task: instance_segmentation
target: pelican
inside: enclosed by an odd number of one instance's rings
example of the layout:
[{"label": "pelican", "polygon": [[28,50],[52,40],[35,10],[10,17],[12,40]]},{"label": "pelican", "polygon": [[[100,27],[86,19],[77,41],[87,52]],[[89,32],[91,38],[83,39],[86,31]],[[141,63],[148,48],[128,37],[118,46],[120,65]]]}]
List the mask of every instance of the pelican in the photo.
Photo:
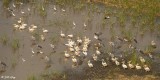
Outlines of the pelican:
[{"label": "pelican", "polygon": [[135,67],[138,71],[139,70],[141,69],[141,66],[137,63]]},{"label": "pelican", "polygon": [[128,65],[130,69],[134,68],[134,65],[130,63],[132,62],[130,61],[128,61]]},{"label": "pelican", "polygon": [[124,41],[126,42],[130,41],[128,39],[124,38]]},{"label": "pelican", "polygon": [[43,12],[45,10],[43,6],[42,7]]},{"label": "pelican", "polygon": [[146,65],[144,65],[144,70],[147,72],[151,71],[150,70],[150,68]]},{"label": "pelican", "polygon": [[55,47],[55,45],[51,44],[50,45],[53,50]]},{"label": "pelican", "polygon": [[45,41],[45,39],[44,35],[40,35],[42,41]]},{"label": "pelican", "polygon": [[61,9],[64,13],[66,10],[62,9]]},{"label": "pelican", "polygon": [[48,62],[50,61],[50,58],[47,56],[46,55],[44,59],[47,61],[45,62]]},{"label": "pelican", "polygon": [[23,24],[21,25],[20,25],[19,29],[22,30],[24,30],[26,28],[27,24]]},{"label": "pelican", "polygon": [[72,61],[73,63],[77,63],[77,58],[76,60],[75,56],[72,56]]},{"label": "pelican", "polygon": [[65,34],[61,31],[60,35],[61,37],[65,37]]},{"label": "pelican", "polygon": [[122,61],[122,67],[125,69],[127,69],[127,64],[126,66],[125,61]]},{"label": "pelican", "polygon": [[33,36],[31,36],[31,39],[34,41],[37,39]]},{"label": "pelican", "polygon": [[29,32],[34,32],[32,31],[36,30],[30,27],[29,28]]},{"label": "pelican", "polygon": [[83,26],[86,27],[88,26],[84,23]]},{"label": "pelican", "polygon": [[105,19],[110,19],[110,16],[105,16]]},{"label": "pelican", "polygon": [[17,28],[15,29],[19,28],[19,25],[15,24],[12,25],[14,25],[14,28]]},{"label": "pelican", "polygon": [[146,62],[144,58],[142,57],[139,58],[142,63],[145,63]]},{"label": "pelican", "polygon": [[77,46],[73,47],[75,48],[75,51],[80,51],[80,48]]},{"label": "pelican", "polygon": [[29,11],[30,11],[30,8],[26,9]]},{"label": "pelican", "polygon": [[22,18],[21,18],[17,21],[20,25],[22,22]]},{"label": "pelican", "polygon": [[68,38],[73,38],[73,34],[70,34],[66,36],[70,37]]},{"label": "pelican", "polygon": [[63,55],[67,58],[71,57],[70,56],[70,54],[66,51],[64,51],[65,54]]},{"label": "pelican", "polygon": [[43,33],[48,33],[48,30],[47,30],[43,28],[43,30],[42,28]]},{"label": "pelican", "polygon": [[94,34],[94,37],[97,41],[99,39],[98,35]]},{"label": "pelican", "polygon": [[24,14],[25,12],[21,10],[21,13]]},{"label": "pelican", "polygon": [[75,51],[74,48],[70,47],[69,50],[69,51],[74,52]]},{"label": "pelican", "polygon": [[32,53],[34,54],[35,53],[32,47],[31,49]]},{"label": "pelican", "polygon": [[110,46],[114,46],[115,45],[113,41],[112,43],[110,40],[109,44]]},{"label": "pelican", "polygon": [[14,16],[15,18],[15,15],[12,11],[11,13],[13,17]]},{"label": "pelican", "polygon": [[78,36],[77,39],[78,44],[81,44],[82,42],[82,38],[81,40]]},{"label": "pelican", "polygon": [[37,26],[36,26],[32,24],[33,25],[31,25],[33,29],[37,29]]},{"label": "pelican", "polygon": [[107,65],[107,64],[104,60],[103,58],[102,61],[102,66],[106,67]]},{"label": "pelican", "polygon": [[97,61],[97,57],[98,58],[95,53],[94,55],[93,53],[93,60]]},{"label": "pelican", "polygon": [[93,66],[93,65],[90,60],[88,61],[88,65],[91,69]]},{"label": "pelican", "polygon": [[13,4],[12,6],[15,8],[16,7],[14,3]]},{"label": "pelican", "polygon": [[76,26],[76,24],[73,20],[73,25]]},{"label": "pelican", "polygon": [[23,57],[22,60],[24,63],[26,61]]},{"label": "pelican", "polygon": [[83,51],[83,53],[86,57],[87,56],[87,52],[85,51]]},{"label": "pelican", "polygon": [[96,50],[97,55],[100,55],[102,53],[98,50]]},{"label": "pelican", "polygon": [[57,10],[55,4],[54,7],[55,12]]},{"label": "pelican", "polygon": [[40,49],[37,53],[43,54],[43,53]]},{"label": "pelican", "polygon": [[80,51],[75,51],[75,55],[77,56],[80,56]]},{"label": "pelican", "polygon": [[115,62],[115,63],[118,67],[120,65],[120,61],[119,63],[116,59]]},{"label": "pelican", "polygon": [[154,40],[152,40],[151,43],[152,46],[155,46],[156,44]]}]

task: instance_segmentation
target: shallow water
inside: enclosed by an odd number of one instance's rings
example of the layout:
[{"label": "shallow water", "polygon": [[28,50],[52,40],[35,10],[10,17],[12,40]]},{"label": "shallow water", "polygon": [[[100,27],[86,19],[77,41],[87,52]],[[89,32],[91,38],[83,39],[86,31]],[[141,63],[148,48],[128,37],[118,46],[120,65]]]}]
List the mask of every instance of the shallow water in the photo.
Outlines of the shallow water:
[{"label": "shallow water", "polygon": [[[92,40],[91,42],[91,46],[96,42],[100,42],[93,38],[94,33],[96,32],[100,32],[104,33],[100,36],[100,39],[102,39],[101,43],[103,43],[105,47],[101,48],[104,53],[98,58],[101,60],[101,58],[105,58],[106,51],[106,49],[108,53],[110,47],[108,43],[111,39],[112,35],[111,30],[111,23],[115,23],[113,27],[113,28],[115,35],[122,36],[121,31],[122,28],[120,26],[116,16],[114,15],[110,15],[110,19],[107,19],[105,22],[104,28],[102,28],[102,23],[104,19],[104,11],[105,7],[99,3],[98,8],[101,8],[100,13],[93,12],[89,12],[90,7],[84,8],[82,11],[74,10],[68,6],[62,7],[67,11],[63,12],[60,10],[62,9],[57,3],[56,8],[57,6],[57,11],[53,11],[53,4],[48,4],[45,8],[45,10],[47,14],[47,16],[43,18],[38,14],[38,10],[34,11],[34,5],[32,6],[29,4],[25,4],[16,9],[11,6],[11,8],[15,10],[14,12],[16,16],[14,17],[9,15],[8,11],[3,8],[2,5],[2,0],[0,3],[1,8],[0,13],[0,36],[6,35],[9,39],[9,41],[8,45],[4,46],[5,45],[0,44],[0,60],[6,63],[7,65],[7,69],[4,73],[0,74],[1,75],[12,75],[16,77],[16,80],[23,80],[27,79],[27,77],[31,75],[35,75],[37,76],[44,72],[51,71],[65,72],[72,77],[69,79],[76,79],[79,75],[79,77],[83,77],[85,72],[85,69],[88,69],[87,60],[91,59],[91,55],[96,52],[95,51],[93,47],[90,47],[89,50],[87,58],[83,60],[83,63],[75,68],[72,68],[72,63],[70,58],[66,61],[64,58],[64,50],[66,50],[66,47],[62,44],[66,43],[67,39],[61,39],[59,35],[61,30],[66,34],[72,34],[76,36],[78,36],[78,35],[82,37],[86,36],[90,38]],[[132,29],[131,23],[129,19],[125,24],[126,24],[126,29],[131,29],[131,30],[133,34],[136,38],[138,42],[139,43],[134,45],[139,49],[140,49],[144,50],[147,45],[150,45],[150,43],[153,39],[156,43],[157,47],[154,51],[154,55],[155,59],[154,60],[150,60],[154,63],[151,67],[152,72],[148,73],[144,71],[140,72],[141,71],[134,71],[133,75],[134,74],[142,75],[149,74],[158,73],[159,75],[160,70],[159,66],[160,64],[159,62],[160,58],[158,58],[160,45],[160,40],[157,36],[157,32],[149,33],[151,32],[146,32],[142,38],[140,35],[140,30],[137,28]],[[32,57],[31,46],[36,52],[37,48],[36,46],[32,46],[31,35],[28,31],[28,29],[27,29],[23,31],[18,31],[20,30],[13,31],[13,24],[17,22],[17,20],[22,17],[28,28],[31,24],[34,24],[38,26],[38,28],[37,32],[40,34],[44,34],[46,38],[46,39],[43,43],[43,41],[36,42],[43,47],[42,52],[43,50],[44,54],[39,54]],[[101,65],[101,61],[97,62],[93,62],[96,67],[93,69],[88,70],[94,72],[96,68],[102,76],[105,71],[106,71],[110,69],[113,70],[117,67],[110,63],[108,68],[103,69],[100,65]],[[19,50],[14,53],[10,45],[13,39],[18,39],[20,42],[20,46]],[[50,40],[53,36],[56,40],[58,40],[55,44],[56,46],[55,51],[56,51],[54,54],[52,49],[49,44],[51,43]],[[116,53],[114,54],[118,57],[120,56],[122,51],[123,52],[126,48],[125,46],[120,49],[114,49],[111,51]],[[46,65],[44,58],[46,54],[51,60],[49,64],[51,64],[50,68],[45,69]],[[124,71],[120,68],[121,72],[128,73],[132,74],[133,70],[128,70]],[[49,30],[49,33],[47,34],[42,33],[42,28]],[[12,65],[14,60],[17,64],[14,69],[11,67],[11,63]],[[83,26],[84,22],[88,25],[85,31]],[[117,45],[125,45],[125,43],[118,43],[119,42],[115,40],[117,43]],[[76,24],[76,26],[74,30],[73,27],[73,23],[72,25],[73,20]],[[24,11],[26,13],[22,14],[21,15],[20,11]],[[159,24],[160,19],[154,24]],[[22,60],[23,57],[26,61],[24,63]],[[112,9],[114,10],[118,13],[119,10]],[[27,11],[28,8],[32,9],[30,10],[32,11]],[[73,71],[73,74],[68,72]],[[111,8],[107,8],[108,10]],[[75,76],[71,76],[73,75],[77,75]]]}]

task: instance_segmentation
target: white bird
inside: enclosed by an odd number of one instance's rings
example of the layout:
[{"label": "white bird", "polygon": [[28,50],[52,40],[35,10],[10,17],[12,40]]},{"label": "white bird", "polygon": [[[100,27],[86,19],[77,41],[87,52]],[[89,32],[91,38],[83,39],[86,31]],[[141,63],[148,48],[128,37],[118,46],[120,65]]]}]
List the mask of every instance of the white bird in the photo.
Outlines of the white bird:
[{"label": "white bird", "polygon": [[118,67],[120,65],[120,61],[119,63],[116,59],[115,62],[115,63]]},{"label": "white bird", "polygon": [[143,63],[145,63],[145,59],[143,57],[139,57],[140,61]]},{"label": "white bird", "polygon": [[37,39],[33,36],[31,36],[31,39],[34,41]]},{"label": "white bird", "polygon": [[104,60],[103,58],[102,61],[102,66],[106,67],[107,65],[107,64]]},{"label": "white bird", "polygon": [[146,65],[144,65],[144,70],[147,72],[151,71],[150,70],[150,68]]},{"label": "white bird", "polygon": [[110,46],[114,46],[115,45],[113,41],[112,43],[110,40],[109,44]]},{"label": "white bird", "polygon": [[61,30],[60,36],[64,38],[65,36],[65,35]]},{"label": "white bird", "polygon": [[138,71],[139,70],[141,69],[141,66],[137,63],[135,67]]},{"label": "white bird", "polygon": [[89,59],[88,64],[88,65],[91,69],[93,66],[93,65],[90,61]]},{"label": "white bird", "polygon": [[14,25],[14,28],[18,29],[19,27],[20,26],[16,24],[12,24]]},{"label": "white bird", "polygon": [[19,30],[24,30],[26,27],[24,25],[20,25]]},{"label": "white bird", "polygon": [[42,41],[45,41],[45,39],[44,35],[40,35]]},{"label": "white bird", "polygon": [[29,32],[33,32],[35,29],[30,27],[29,28]]},{"label": "white bird", "polygon": [[30,11],[30,8],[28,8],[28,11]]},{"label": "white bird", "polygon": [[74,48],[70,47],[69,50],[69,51],[74,52],[75,51]]},{"label": "white bird", "polygon": [[66,10],[62,9],[61,9],[64,13]]},{"label": "white bird", "polygon": [[99,39],[98,35],[95,35],[94,33],[94,37],[97,41]]},{"label": "white bird", "polygon": [[42,7],[43,12],[45,10],[43,6]]},{"label": "white bird", "polygon": [[125,61],[122,61],[122,67],[125,69],[127,69],[127,64],[126,66]]},{"label": "white bird", "polygon": [[71,57],[70,56],[70,54],[66,51],[64,51],[65,54],[63,55],[67,58]]},{"label": "white bird", "polygon": [[26,61],[23,57],[22,60],[24,63]]},{"label": "white bird", "polygon": [[21,10],[21,13],[24,14],[25,12]]},{"label": "white bird", "polygon": [[77,43],[80,44],[82,43],[82,38],[81,40],[78,36],[77,39]]},{"label": "white bird", "polygon": [[55,4],[54,7],[55,12],[57,10]]},{"label": "white bird", "polygon": [[96,50],[97,55],[100,55],[102,53],[98,50]]},{"label": "white bird", "polygon": [[93,60],[97,61],[97,57],[98,58],[95,53],[94,55],[93,53]]},{"label": "white bird", "polygon": [[132,62],[130,61],[128,62],[128,66],[130,69],[134,68],[134,65],[130,63]]},{"label": "white bird", "polygon": [[47,56],[46,55],[44,59],[47,61],[45,62],[48,62],[50,61],[50,58]]},{"label": "white bird", "polygon": [[53,50],[55,47],[55,45],[51,44],[50,45]]},{"label": "white bird", "polygon": [[43,28],[43,30],[42,28],[43,33],[48,33],[48,30],[47,30]]},{"label": "white bird", "polygon": [[22,22],[22,18],[21,18],[17,21],[20,25]]},{"label": "white bird", "polygon": [[72,56],[72,61],[73,63],[77,63],[77,58],[76,60],[75,56]]},{"label": "white bird", "polygon": [[12,15],[13,16],[15,17],[15,14],[12,12],[11,11]]},{"label": "white bird", "polygon": [[37,26],[36,26],[32,24],[33,25],[31,25],[33,29],[37,29]]},{"label": "white bird", "polygon": [[83,51],[83,53],[86,57],[87,56],[87,52],[85,51]]},{"label": "white bird", "polygon": [[84,25],[83,23],[84,27],[88,26],[84,23]]},{"label": "white bird", "polygon": [[13,4],[14,9],[16,7],[14,3]]},{"label": "white bird", "polygon": [[69,34],[68,36],[69,38],[73,38],[73,34]]},{"label": "white bird", "polygon": [[34,54],[35,53],[32,47],[31,49],[32,53]]},{"label": "white bird", "polygon": [[73,20],[73,25],[76,26],[76,24]]}]

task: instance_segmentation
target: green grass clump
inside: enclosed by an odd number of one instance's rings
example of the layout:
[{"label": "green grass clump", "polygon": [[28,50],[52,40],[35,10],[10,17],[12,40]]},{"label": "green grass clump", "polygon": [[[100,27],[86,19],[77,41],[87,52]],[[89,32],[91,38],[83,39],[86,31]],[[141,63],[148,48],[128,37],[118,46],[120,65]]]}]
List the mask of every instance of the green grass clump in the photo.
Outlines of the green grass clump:
[{"label": "green grass clump", "polygon": [[1,35],[0,41],[3,45],[7,45],[9,39],[8,39],[7,35],[3,35],[2,37]]},{"label": "green grass clump", "polygon": [[13,50],[14,51],[18,50],[20,47],[20,43],[18,39],[14,39],[11,43],[11,46]]},{"label": "green grass clump", "polygon": [[37,78],[33,75],[31,76],[30,76],[26,79],[29,80],[37,80]]},{"label": "green grass clump", "polygon": [[134,50],[131,55],[131,62],[134,64],[138,63],[137,62],[137,54],[135,50]]},{"label": "green grass clump", "polygon": [[11,1],[12,0],[3,0],[3,5],[5,8],[9,7],[9,5]]}]

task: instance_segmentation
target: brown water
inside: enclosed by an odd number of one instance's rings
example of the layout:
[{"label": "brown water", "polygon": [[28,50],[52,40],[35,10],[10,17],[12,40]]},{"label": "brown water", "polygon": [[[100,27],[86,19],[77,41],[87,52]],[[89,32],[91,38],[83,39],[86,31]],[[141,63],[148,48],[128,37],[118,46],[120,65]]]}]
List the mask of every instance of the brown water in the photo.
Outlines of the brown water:
[{"label": "brown water", "polygon": [[[33,75],[39,76],[42,73],[50,71],[66,72],[69,76],[69,80],[81,79],[81,80],[85,78],[85,73],[87,73],[87,77],[90,79],[97,73],[103,76],[104,75],[108,74],[118,68],[117,72],[129,74],[127,75],[135,75],[135,74],[139,75],[154,74],[159,75],[160,71],[159,65],[160,66],[159,60],[160,60],[159,56],[160,46],[160,40],[157,36],[157,32],[149,33],[151,32],[146,32],[142,38],[140,35],[140,29],[131,27],[131,23],[129,19],[125,24],[126,24],[126,29],[132,29],[131,31],[136,38],[139,44],[135,44],[137,48],[144,50],[145,46],[150,45],[150,43],[153,39],[156,43],[157,47],[154,51],[154,55],[152,55],[156,58],[153,60],[149,58],[153,63],[151,67],[151,72],[147,73],[143,70],[139,71],[131,70],[124,70],[120,67],[117,67],[111,63],[109,63],[109,67],[105,68],[101,67],[101,61],[95,62],[92,63],[96,66],[92,69],[89,69],[87,63],[88,60],[91,59],[91,55],[95,52],[94,48],[90,47],[89,50],[88,55],[89,55],[83,62],[83,63],[75,68],[72,68],[72,64],[71,59],[65,60],[63,51],[67,48],[62,44],[66,43],[67,39],[61,39],[59,35],[61,30],[66,34],[73,34],[76,36],[80,35],[81,37],[85,36],[89,37],[92,41],[91,42],[91,46],[94,44],[92,43],[99,42],[93,38],[94,33],[96,32],[100,32],[104,33],[100,36],[100,39],[102,39],[101,43],[103,43],[105,47],[101,48],[104,53],[99,57],[99,61],[102,58],[106,58],[105,52],[107,49],[107,53],[109,48],[108,42],[111,41],[111,32],[110,34],[111,28],[111,23],[115,22],[115,26],[114,24],[113,29],[115,32],[115,34],[121,36],[121,28],[119,25],[116,15],[110,15],[111,18],[106,20],[106,24],[104,28],[102,28],[102,22],[104,19],[104,6],[100,4],[98,7],[100,9],[100,13],[92,12],[89,13],[89,10],[93,8],[89,7],[87,7],[80,11],[76,10],[74,10],[68,6],[66,6],[62,7],[67,11],[63,12],[61,10],[62,8],[58,5],[56,5],[57,9],[57,11],[53,11],[53,5],[48,3],[46,7],[45,5],[45,11],[47,12],[47,16],[43,18],[38,14],[38,10],[34,11],[34,5],[31,6],[30,4],[25,4],[16,9],[11,6],[11,8],[15,10],[14,13],[17,17],[10,16],[8,11],[2,7],[2,0],[0,3],[1,8],[0,11],[0,36],[7,35],[9,39],[8,45],[4,46],[5,45],[0,44],[0,60],[6,63],[7,67],[6,71],[1,74],[0,75],[12,75],[16,77],[16,80],[26,80],[28,76]],[[25,23],[27,23],[28,27],[32,24],[34,24],[38,26],[38,30],[39,34],[43,34],[41,29],[44,28],[48,30],[49,30],[49,34],[45,34],[46,39],[43,43],[43,41],[36,42],[43,47],[42,52],[43,50],[44,54],[39,54],[32,57],[31,47],[36,51],[37,47],[35,46],[31,46],[32,43],[31,39],[31,35],[28,31],[28,29],[27,29],[23,31],[18,31],[20,30],[13,31],[13,24],[17,22],[22,16],[23,18]],[[10,45],[13,39],[18,39],[20,42],[20,46],[19,50],[14,53]],[[53,51],[49,44],[51,43],[49,39],[53,37],[55,37],[58,41],[56,44],[55,53],[53,53]],[[46,69],[46,64],[44,58],[46,54],[51,60],[49,64],[51,64],[51,67]],[[124,48],[118,49],[114,49],[115,55],[119,57],[121,52],[125,49],[127,48],[125,46]],[[84,22],[88,25],[85,31],[83,26]],[[17,64],[14,69],[11,66],[15,61]],[[74,30],[73,28],[73,23],[72,25],[73,20],[76,24],[76,26]],[[114,41],[119,45],[125,45],[122,43],[118,43],[118,41]],[[19,13],[21,10],[25,12],[24,14]],[[22,60],[23,57],[26,61],[24,63]],[[26,9],[30,8],[31,10],[30,12]],[[154,24],[159,24],[160,22],[158,21]],[[111,8],[107,8],[108,10]],[[118,9],[117,12],[118,14]],[[137,54],[140,55],[142,54]]]}]

